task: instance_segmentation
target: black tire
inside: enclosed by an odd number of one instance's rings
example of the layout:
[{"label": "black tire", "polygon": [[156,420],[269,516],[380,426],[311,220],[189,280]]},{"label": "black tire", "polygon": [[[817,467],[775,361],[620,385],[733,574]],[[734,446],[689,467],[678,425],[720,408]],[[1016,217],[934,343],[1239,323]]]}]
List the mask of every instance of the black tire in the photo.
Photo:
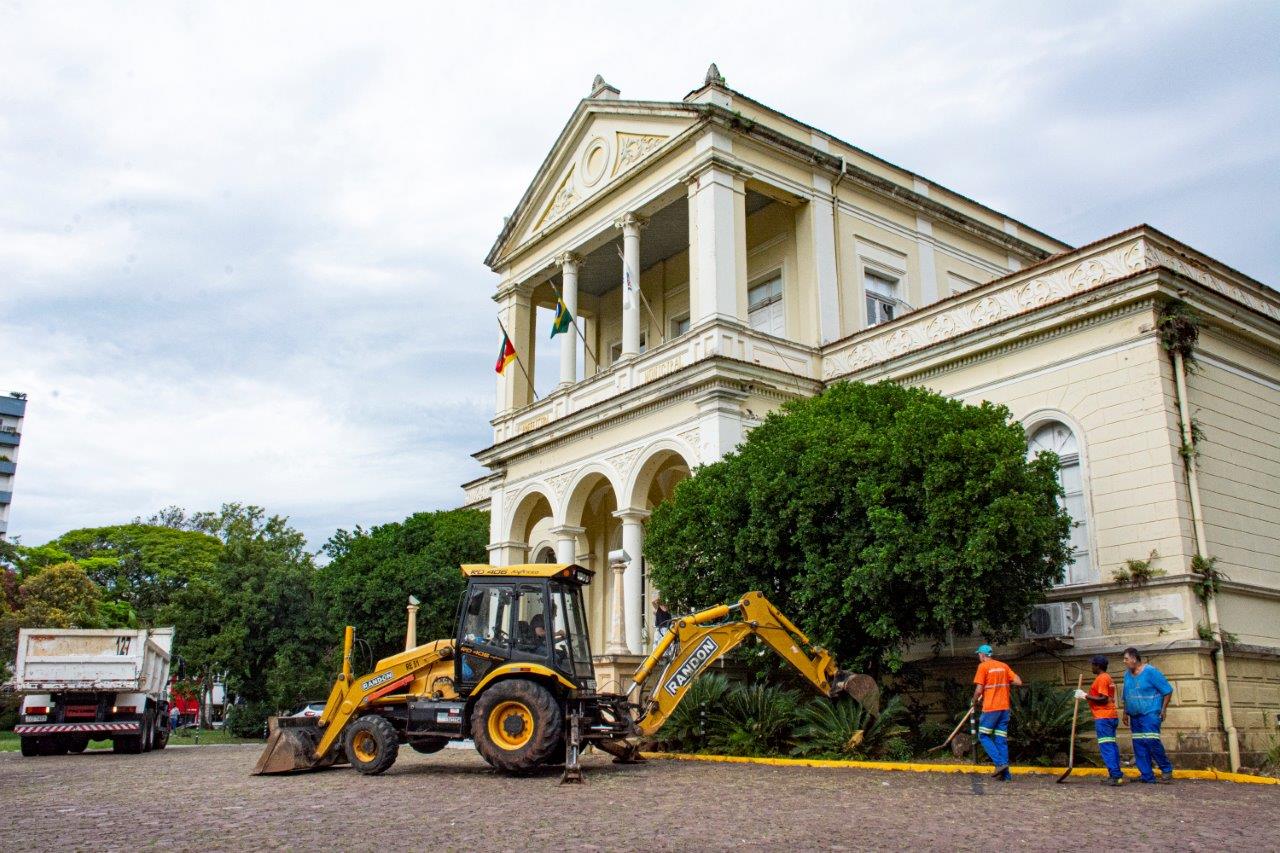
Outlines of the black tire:
[{"label": "black tire", "polygon": [[416,752],[423,754],[432,754],[443,750],[449,742],[449,738],[443,737],[427,737],[409,741],[409,746]]},{"label": "black tire", "polygon": [[[557,748],[541,763],[546,766],[561,766],[566,763],[568,750],[568,741],[567,737],[562,737]],[[581,752],[582,746],[579,747]]]},{"label": "black tire", "polygon": [[157,725],[154,732],[153,748],[156,750],[163,750],[167,745],[170,734],[170,730]]},{"label": "black tire", "polygon": [[38,738],[23,735],[20,739],[20,747],[21,755],[25,757],[35,757],[41,755]]},{"label": "black tire", "polygon": [[549,759],[562,754],[564,736],[563,713],[560,704],[550,691],[538,683],[521,679],[511,679],[499,682],[487,689],[476,702],[472,715],[472,735],[478,751],[490,765],[501,771],[516,774],[525,774],[535,770]]},{"label": "black tire", "polygon": [[141,734],[141,752],[149,752],[153,749],[154,741],[155,719],[152,711],[147,711],[144,715]]},{"label": "black tire", "polygon": [[72,754],[81,754],[87,749],[90,739],[88,735],[73,734],[64,736],[64,744],[68,752]]},{"label": "black tire", "polygon": [[391,722],[380,716],[371,714],[362,717],[351,724],[344,741],[345,753],[352,766],[363,775],[377,775],[383,773],[393,765],[397,757],[399,745],[397,732]]}]

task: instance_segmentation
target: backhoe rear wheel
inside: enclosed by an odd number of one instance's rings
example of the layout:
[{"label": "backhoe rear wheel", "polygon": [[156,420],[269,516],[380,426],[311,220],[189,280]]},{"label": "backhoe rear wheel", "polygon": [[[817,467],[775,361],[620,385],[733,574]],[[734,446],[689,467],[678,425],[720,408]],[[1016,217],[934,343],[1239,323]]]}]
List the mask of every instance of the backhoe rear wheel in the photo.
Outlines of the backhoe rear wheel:
[{"label": "backhoe rear wheel", "polygon": [[397,732],[391,722],[383,717],[372,714],[361,717],[350,725],[345,742],[345,752],[352,766],[363,775],[375,775],[383,773],[393,765],[397,757],[399,745]]},{"label": "backhoe rear wheel", "polygon": [[477,749],[485,760],[498,770],[519,774],[531,772],[563,749],[564,731],[562,710],[558,701],[546,688],[532,681],[514,679],[499,682],[486,690],[477,701],[472,716],[472,734]]}]

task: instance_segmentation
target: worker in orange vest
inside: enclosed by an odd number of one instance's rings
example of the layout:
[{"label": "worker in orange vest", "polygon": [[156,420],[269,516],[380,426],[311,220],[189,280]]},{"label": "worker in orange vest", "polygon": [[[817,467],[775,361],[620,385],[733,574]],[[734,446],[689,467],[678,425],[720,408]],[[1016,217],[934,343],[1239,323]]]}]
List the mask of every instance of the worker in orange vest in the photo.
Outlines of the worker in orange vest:
[{"label": "worker in orange vest", "polygon": [[1124,778],[1120,768],[1118,745],[1116,739],[1118,716],[1116,701],[1116,688],[1113,680],[1107,671],[1109,662],[1105,656],[1097,655],[1091,659],[1091,667],[1095,677],[1088,692],[1077,689],[1075,698],[1087,700],[1094,719],[1095,729],[1101,757],[1109,775],[1104,784],[1114,786],[1124,785]]},{"label": "worker in orange vest", "polygon": [[1010,692],[1012,685],[1022,685],[1020,677],[1006,664],[993,658],[993,650],[990,645],[984,644],[976,650],[980,661],[974,680],[975,688],[973,699],[974,704],[981,702],[981,715],[979,719],[979,741],[995,766],[993,777],[1002,781],[1010,781],[1012,777],[1009,771],[1008,732],[1010,717]]}]

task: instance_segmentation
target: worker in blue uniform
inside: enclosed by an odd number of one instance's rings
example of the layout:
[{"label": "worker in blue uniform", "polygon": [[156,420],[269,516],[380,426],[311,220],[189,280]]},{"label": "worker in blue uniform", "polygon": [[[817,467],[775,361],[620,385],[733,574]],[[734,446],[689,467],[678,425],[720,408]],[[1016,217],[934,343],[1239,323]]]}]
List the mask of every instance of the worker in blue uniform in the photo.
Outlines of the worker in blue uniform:
[{"label": "worker in blue uniform", "polygon": [[[1140,781],[1144,783],[1171,783],[1173,776],[1173,767],[1167,756],[1161,740],[1161,725],[1174,690],[1160,670],[1144,662],[1137,648],[1129,647],[1124,652],[1125,673],[1123,693],[1125,724],[1131,728],[1135,763],[1140,772]],[[1158,781],[1153,771],[1153,763],[1160,768],[1161,776]]]}]

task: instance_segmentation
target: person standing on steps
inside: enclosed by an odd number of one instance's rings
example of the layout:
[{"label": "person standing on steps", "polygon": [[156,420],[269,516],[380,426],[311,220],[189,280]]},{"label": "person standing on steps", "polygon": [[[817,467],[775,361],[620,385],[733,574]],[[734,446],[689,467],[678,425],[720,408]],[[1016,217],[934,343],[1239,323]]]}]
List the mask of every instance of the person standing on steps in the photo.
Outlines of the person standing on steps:
[{"label": "person standing on steps", "polygon": [[666,604],[662,601],[660,596],[655,596],[652,601],[654,609],[655,641],[661,639],[670,629],[670,624],[672,620],[672,615]]},{"label": "person standing on steps", "polygon": [[1091,667],[1095,678],[1087,693],[1083,690],[1076,690],[1076,698],[1087,700],[1094,719],[1095,729],[1101,757],[1109,775],[1103,784],[1111,786],[1124,785],[1124,778],[1120,768],[1119,753],[1116,738],[1118,718],[1115,683],[1107,671],[1109,662],[1105,656],[1098,655],[1091,658]]},{"label": "person standing on steps", "polygon": [[1008,665],[993,658],[993,648],[984,643],[976,650],[980,661],[974,680],[975,687],[973,698],[975,704],[981,702],[981,715],[979,719],[979,741],[995,766],[993,777],[1002,781],[1010,781],[1012,777],[1009,770],[1008,733],[1010,718],[1010,692],[1013,685],[1022,685],[1021,679]]},{"label": "person standing on steps", "polygon": [[[1129,646],[1124,652],[1124,660],[1127,671],[1124,677],[1124,722],[1131,728],[1135,763],[1140,771],[1140,781],[1144,783],[1172,783],[1173,767],[1167,756],[1161,740],[1161,728],[1173,689],[1161,671],[1143,661],[1137,649]],[[1158,781],[1153,771],[1153,762],[1161,769],[1161,776]]]}]

